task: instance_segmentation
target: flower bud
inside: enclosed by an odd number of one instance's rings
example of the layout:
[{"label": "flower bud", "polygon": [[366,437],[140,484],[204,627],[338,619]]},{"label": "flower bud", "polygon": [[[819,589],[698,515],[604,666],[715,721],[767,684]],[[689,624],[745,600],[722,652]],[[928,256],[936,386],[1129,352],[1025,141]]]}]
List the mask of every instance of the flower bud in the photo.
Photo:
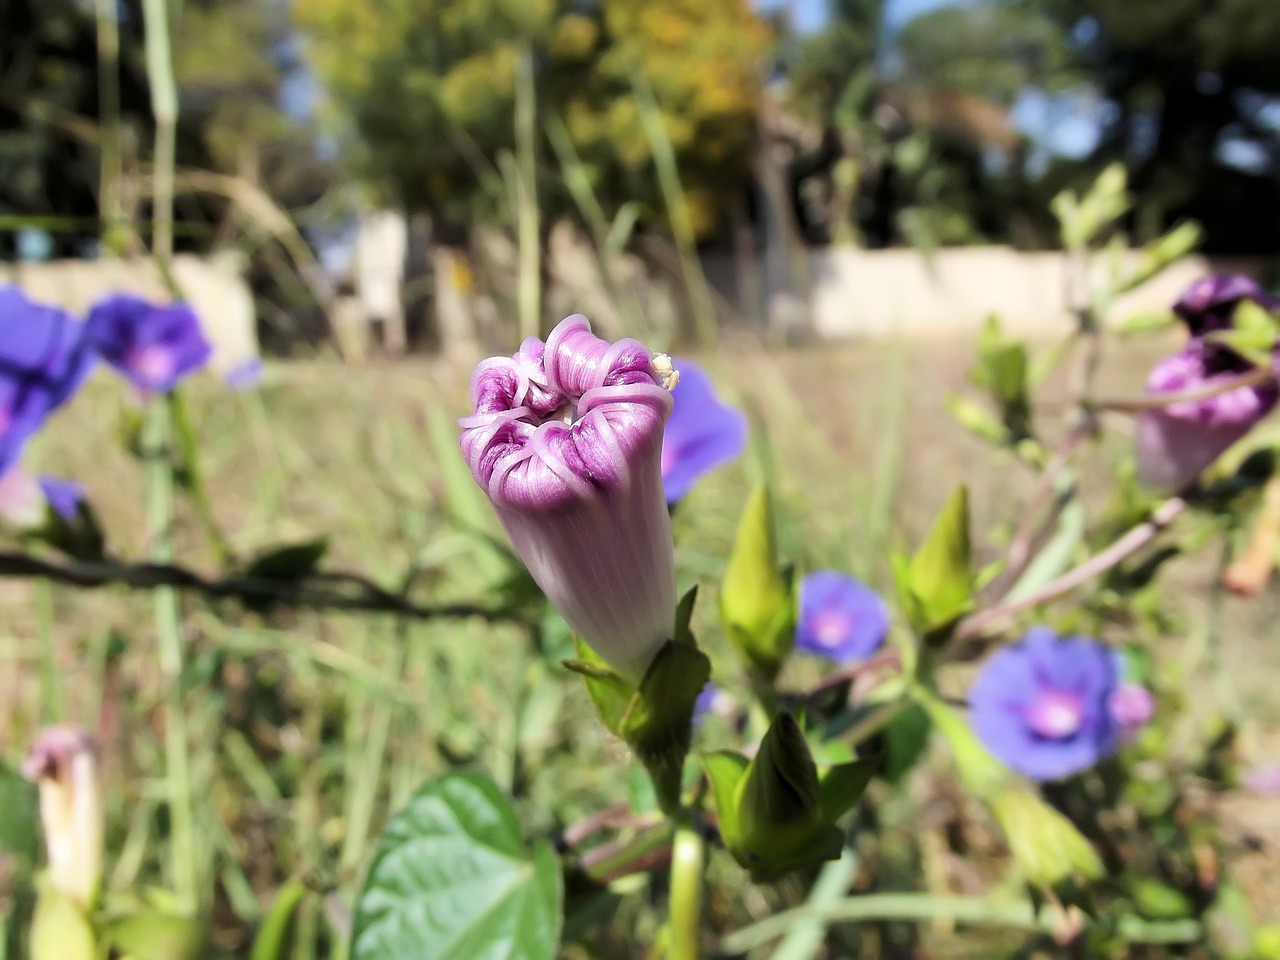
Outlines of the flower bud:
[{"label": "flower bud", "polygon": [[[1136,450],[1139,480],[1148,487],[1161,493],[1176,493],[1191,485],[1208,466],[1248,433],[1274,408],[1280,393],[1274,381],[1251,386],[1240,386],[1201,399],[1178,401],[1156,409],[1143,411],[1136,423]],[[1195,340],[1179,354],[1159,360],[1149,376],[1147,390],[1151,396],[1212,388],[1249,370],[1251,366],[1226,348]]]},{"label": "flower bud", "polygon": [[770,681],[776,676],[795,643],[796,606],[791,579],[779,568],[769,493],[765,488],[756,488],[744,508],[722,582],[720,598],[721,616],[730,637],[751,668]]},{"label": "flower bud", "polygon": [[86,731],[70,727],[53,727],[45,730],[31,747],[23,765],[23,776],[38,784],[41,816],[48,857],[48,878],[51,886],[83,910],[88,910],[93,902],[102,873],[104,814],[95,746]]},{"label": "flower bud", "polygon": [[476,482],[485,490],[516,551],[550,601],[577,634],[617,672],[636,684],[672,632],[676,603],[673,543],[661,469],[663,430],[672,408],[671,395],[660,385],[649,350],[633,339],[610,344],[594,336],[587,319],[577,314],[562,321],[544,342],[529,337],[514,356],[487,359],[476,368],[471,381],[474,414],[462,420],[461,448]]}]

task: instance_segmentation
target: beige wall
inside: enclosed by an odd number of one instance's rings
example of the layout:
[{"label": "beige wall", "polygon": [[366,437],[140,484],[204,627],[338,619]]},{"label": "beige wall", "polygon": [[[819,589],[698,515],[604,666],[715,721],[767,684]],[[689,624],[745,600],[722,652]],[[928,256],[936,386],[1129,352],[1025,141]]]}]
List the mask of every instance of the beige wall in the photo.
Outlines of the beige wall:
[{"label": "beige wall", "polygon": [[[1028,253],[1000,247],[946,249],[928,257],[911,250],[868,251],[842,248],[813,249],[809,255],[812,286],[812,317],[815,334],[824,340],[893,335],[930,336],[971,333],[979,330],[987,315],[994,311],[1010,330],[1029,337],[1053,337],[1069,331],[1067,255],[1058,252]],[[1138,312],[1167,310],[1186,286],[1213,270],[1242,270],[1255,274],[1261,265],[1260,260],[1210,261],[1192,256],[1172,266],[1155,279],[1116,300],[1105,321],[1115,324]],[[1139,254],[1130,251],[1119,258],[1121,269],[1135,264]],[[1095,282],[1100,281],[1111,264],[1099,262]]]},{"label": "beige wall", "polygon": [[[258,355],[256,321],[251,290],[240,275],[234,256],[203,258],[178,254],[172,264],[174,278],[201,321],[206,336],[214,348],[212,367],[219,375]],[[116,260],[65,260],[40,263],[0,263],[0,282],[16,283],[34,300],[57,305],[82,316],[95,301],[111,292],[127,292],[158,301],[169,301],[168,292],[150,261],[131,262]]]}]

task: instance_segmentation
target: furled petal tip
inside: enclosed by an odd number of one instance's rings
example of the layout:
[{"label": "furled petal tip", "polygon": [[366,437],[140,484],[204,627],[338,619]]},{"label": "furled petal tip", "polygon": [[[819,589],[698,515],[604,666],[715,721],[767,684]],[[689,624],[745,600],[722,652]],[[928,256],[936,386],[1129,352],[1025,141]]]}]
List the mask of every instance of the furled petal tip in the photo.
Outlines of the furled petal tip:
[{"label": "furled petal tip", "polygon": [[1195,282],[1186,289],[1174,306],[1173,311],[1186,325],[1193,336],[1198,337],[1211,332],[1229,329],[1237,306],[1244,301],[1252,301],[1267,310],[1280,309],[1280,299],[1270,295],[1252,278],[1239,273],[1211,275]]},{"label": "furled petal tip", "polygon": [[37,431],[49,414],[68,401],[84,381],[93,366],[94,355],[87,342],[84,325],[60,309],[32,302],[15,286],[0,287],[0,474],[4,474],[18,462],[27,439]]},{"label": "furled petal tip", "polygon": [[800,609],[796,632],[796,648],[844,664],[854,663],[868,658],[882,645],[888,633],[890,623],[888,610],[882,598],[872,589],[854,578],[833,570],[814,572],[804,578],[800,587]]},{"label": "furled petal tip", "polygon": [[721,402],[716,395],[711,378],[701,367],[689,360],[678,359],[673,362],[679,374],[673,389],[674,408],[665,430],[662,452],[663,483],[668,503],[675,503],[684,498],[697,480],[703,475],[734,460],[742,454],[748,439],[748,423],[742,412]]},{"label": "furled petal tip", "polygon": [[1011,768],[1036,781],[1056,780],[1087,769],[1119,747],[1121,728],[1113,714],[1112,695],[1120,684],[1119,661],[1105,645],[1086,637],[1059,637],[1041,626],[1028,632],[1020,644],[999,650],[985,662],[970,692],[971,722],[979,738],[996,757]]},{"label": "furled petal tip", "polygon": [[[1248,386],[1240,386],[1204,397],[1178,401],[1157,409],[1143,411],[1136,424],[1136,448],[1139,480],[1153,490],[1170,493],[1185,489],[1224,452],[1243,437],[1276,406],[1280,393],[1274,381]],[[1147,392],[1154,396],[1214,390],[1249,370],[1250,365],[1225,348],[1194,340],[1182,352],[1158,361],[1148,379]]]},{"label": "furled petal tip", "polygon": [[461,421],[461,450],[476,481],[486,492],[518,553],[543,591],[576,633],[616,670],[633,681],[638,680],[672,631],[676,599],[672,537],[661,477],[662,430],[672,410],[672,395],[662,387],[649,350],[631,338],[610,344],[593,335],[588,320],[577,314],[562,321],[544,341],[528,337],[514,356],[483,360],[471,378],[474,413]]},{"label": "furled petal tip", "polygon": [[24,776],[39,785],[41,818],[47,847],[49,875],[54,886],[85,909],[93,902],[102,869],[104,815],[95,744],[88,733],[74,727],[58,726],[44,730],[30,748],[22,768]]},{"label": "furled petal tip", "polygon": [[86,322],[88,335],[94,349],[113,367],[145,394],[168,392],[184,377],[204,366],[213,351],[202,332],[198,318],[188,305],[180,302],[164,305],[155,305],[132,295],[115,295],[102,300],[92,308]]}]

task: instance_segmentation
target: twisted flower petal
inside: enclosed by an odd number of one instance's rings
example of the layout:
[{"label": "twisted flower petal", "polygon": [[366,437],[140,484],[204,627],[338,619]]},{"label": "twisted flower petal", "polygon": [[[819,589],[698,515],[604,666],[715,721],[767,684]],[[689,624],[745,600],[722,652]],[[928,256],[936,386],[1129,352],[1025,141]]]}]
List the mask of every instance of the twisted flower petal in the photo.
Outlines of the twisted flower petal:
[{"label": "twisted flower petal", "polygon": [[649,350],[631,338],[610,344],[594,335],[586,318],[576,314],[562,321],[544,342],[528,337],[514,356],[487,359],[476,368],[471,381],[474,414],[462,420],[461,450],[474,477],[488,495],[516,550],[539,586],[575,632],[619,673],[638,681],[672,630],[676,602],[673,545],[661,474],[663,430],[672,408],[671,395],[659,384]]},{"label": "twisted flower petal", "polygon": [[[1275,407],[1280,394],[1274,381],[1258,385],[1237,387],[1200,399],[1179,401],[1157,409],[1144,411],[1136,423],[1136,448],[1140,481],[1156,491],[1174,493],[1187,487],[1224,452],[1243,437]],[[1210,389],[1250,369],[1248,364],[1226,349],[1194,339],[1182,352],[1158,361],[1149,377],[1147,389],[1149,395],[1180,393]]]}]

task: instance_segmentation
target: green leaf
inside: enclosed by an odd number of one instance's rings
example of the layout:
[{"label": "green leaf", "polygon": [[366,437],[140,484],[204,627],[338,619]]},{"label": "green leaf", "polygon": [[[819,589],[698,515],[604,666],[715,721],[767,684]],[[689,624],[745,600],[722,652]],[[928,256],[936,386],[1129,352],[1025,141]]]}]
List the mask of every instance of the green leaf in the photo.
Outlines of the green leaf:
[{"label": "green leaf", "polygon": [[1202,240],[1203,232],[1198,224],[1193,221],[1187,221],[1178,225],[1157,239],[1147,244],[1133,269],[1117,279],[1112,290],[1113,295],[1128,292],[1152,279],[1170,265],[1190,253]]},{"label": "green leaf", "polygon": [[245,578],[281,581],[297,581],[313,574],[328,548],[328,537],[322,536],[308,541],[271,548],[250,562],[244,572]]},{"label": "green leaf", "polygon": [[1009,442],[1010,438],[1009,430],[1001,420],[983,406],[964,396],[952,395],[947,398],[947,407],[958,424],[979,438],[996,445],[1003,445]]},{"label": "green leaf", "polygon": [[352,960],[387,960],[392,957],[419,960],[471,960],[487,956],[507,960],[549,960],[556,956],[560,934],[563,895],[560,866],[549,844],[538,843],[531,852],[524,847],[514,811],[494,783],[474,773],[450,773],[431,781],[386,825],[355,908],[349,955]]},{"label": "green leaf", "polygon": [[885,729],[883,734],[885,757],[881,773],[882,780],[896,786],[924,754],[932,728],[930,718],[919,706],[913,705],[895,718]]},{"label": "green leaf", "polygon": [[250,955],[250,960],[287,960],[291,943],[291,933],[295,913],[307,892],[306,886],[296,878],[290,880],[280,889],[255,938]]},{"label": "green leaf", "polygon": [[905,597],[912,626],[923,636],[928,636],[947,627],[973,607],[973,578],[969,529],[970,524],[967,489],[961,485],[951,497],[936,520],[925,541],[911,560],[907,574],[909,594]]},{"label": "green leaf", "polygon": [[40,822],[38,792],[36,786],[25,780],[19,773],[5,766],[0,766],[0,850],[21,858],[29,866],[34,864],[39,853],[40,835]]}]

